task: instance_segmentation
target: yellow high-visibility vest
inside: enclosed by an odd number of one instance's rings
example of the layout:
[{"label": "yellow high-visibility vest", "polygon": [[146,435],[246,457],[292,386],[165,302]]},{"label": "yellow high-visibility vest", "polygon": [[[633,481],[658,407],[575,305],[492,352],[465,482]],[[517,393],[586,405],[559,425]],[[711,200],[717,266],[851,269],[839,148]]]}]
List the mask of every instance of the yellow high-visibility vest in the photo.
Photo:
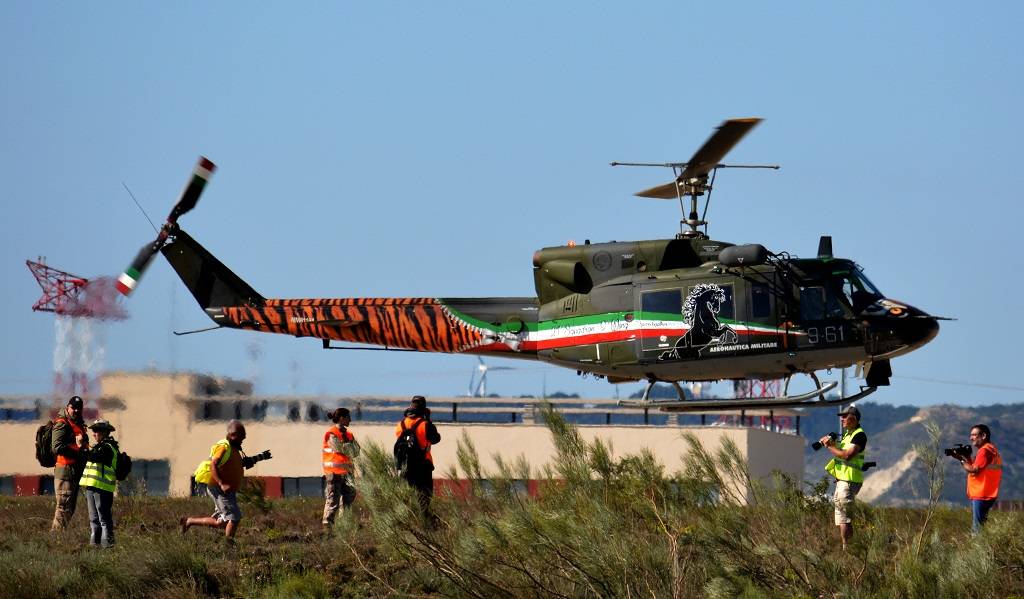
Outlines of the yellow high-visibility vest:
[{"label": "yellow high-visibility vest", "polygon": [[81,487],[90,487],[110,492],[114,492],[117,484],[116,474],[116,469],[119,449],[115,441],[111,439],[102,441],[103,444],[107,444],[113,451],[113,458],[110,466],[103,465],[97,462],[91,460],[87,461],[80,483]]},{"label": "yellow high-visibility vest", "polygon": [[[859,483],[863,483],[863,467],[865,460],[866,448],[853,456],[848,460],[844,460],[834,456],[825,466],[825,470],[838,480]],[[844,433],[838,445],[838,449],[842,451],[852,445],[852,439],[856,434],[864,432],[858,425],[858,428]]]}]

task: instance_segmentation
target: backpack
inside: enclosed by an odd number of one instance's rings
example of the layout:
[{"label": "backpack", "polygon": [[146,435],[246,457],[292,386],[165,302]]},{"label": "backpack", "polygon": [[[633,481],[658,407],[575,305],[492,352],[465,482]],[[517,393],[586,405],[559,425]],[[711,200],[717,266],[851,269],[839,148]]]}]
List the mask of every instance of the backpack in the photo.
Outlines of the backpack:
[{"label": "backpack", "polygon": [[[211,459],[208,459],[201,462],[197,467],[193,475],[194,482],[202,484],[210,484],[212,481],[211,470]],[[231,451],[231,446],[225,439],[218,442],[211,447],[210,454],[211,458],[217,447],[223,445],[227,447],[217,465],[222,467],[230,457]]]},{"label": "backpack", "polygon": [[122,481],[126,479],[131,472],[132,466],[132,459],[127,453],[119,452],[117,456],[117,461],[115,469],[115,476],[118,481]]},{"label": "backpack", "polygon": [[420,447],[417,439],[416,432],[417,427],[426,421],[422,419],[418,420],[411,428],[406,428],[404,419],[403,418],[401,432],[396,441],[394,447],[394,453],[396,469],[400,471],[408,471],[420,468],[426,461],[426,451]]},{"label": "backpack", "polygon": [[52,449],[52,433],[55,422],[51,420],[38,428],[36,433],[35,448],[36,459],[41,466],[49,468],[56,466],[56,457]]}]

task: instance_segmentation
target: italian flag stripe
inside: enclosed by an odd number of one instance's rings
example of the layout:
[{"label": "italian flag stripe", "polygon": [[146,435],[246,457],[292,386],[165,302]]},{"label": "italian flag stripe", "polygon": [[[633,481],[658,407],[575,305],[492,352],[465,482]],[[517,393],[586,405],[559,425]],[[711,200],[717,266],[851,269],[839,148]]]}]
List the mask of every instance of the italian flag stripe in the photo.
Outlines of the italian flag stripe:
[{"label": "italian flag stripe", "polygon": [[204,157],[201,156],[194,170],[194,175],[202,179],[204,183],[209,180],[216,168],[215,163]]},{"label": "italian flag stripe", "polygon": [[126,272],[120,275],[117,281],[116,286],[117,290],[124,295],[128,295],[136,286],[139,275],[138,271],[130,267]]}]

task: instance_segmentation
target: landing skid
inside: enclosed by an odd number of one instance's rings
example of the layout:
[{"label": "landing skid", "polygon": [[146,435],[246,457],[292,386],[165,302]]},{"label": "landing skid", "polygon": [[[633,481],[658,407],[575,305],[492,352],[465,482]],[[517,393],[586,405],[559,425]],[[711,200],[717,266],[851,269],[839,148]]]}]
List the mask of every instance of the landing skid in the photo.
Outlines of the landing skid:
[{"label": "landing skid", "polygon": [[[853,395],[841,398],[826,399],[823,395],[836,387],[838,383],[833,381],[825,384],[812,391],[798,395],[792,396],[745,398],[705,400],[649,401],[649,387],[642,400],[622,400],[618,402],[621,407],[654,408],[667,412],[694,412],[728,410],[763,409],[807,407],[811,408],[833,406],[855,402],[873,393],[878,388],[873,386],[862,387],[860,392]],[[677,382],[673,383],[681,398],[683,393]]]}]

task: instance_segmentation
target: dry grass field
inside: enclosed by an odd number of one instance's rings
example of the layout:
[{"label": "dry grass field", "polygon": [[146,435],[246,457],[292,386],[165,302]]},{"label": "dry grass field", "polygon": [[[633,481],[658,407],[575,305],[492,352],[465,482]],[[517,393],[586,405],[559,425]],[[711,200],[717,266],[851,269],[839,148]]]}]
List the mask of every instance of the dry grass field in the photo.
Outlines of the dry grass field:
[{"label": "dry grass field", "polygon": [[[363,448],[357,508],[327,536],[319,530],[320,500],[311,499],[266,500],[254,489],[243,495],[244,518],[236,542],[229,545],[214,530],[194,529],[182,537],[176,526],[178,516],[210,513],[208,500],[126,496],[116,499],[117,546],[107,551],[89,548],[84,499],[67,534],[51,535],[52,498],[0,498],[0,594],[15,597],[369,597],[378,596],[529,597],[1014,597],[1024,597],[1024,513],[994,513],[983,535],[971,536],[969,511],[935,503],[920,509],[856,507],[857,533],[847,553],[839,548],[824,485],[799,485],[780,478],[767,485],[753,483],[753,503],[741,506],[724,482],[730,476],[744,476],[744,464],[728,445],[710,452],[685,438],[693,450],[684,472],[666,473],[649,454],[614,457],[607,447],[582,441],[573,428],[553,416],[548,420],[559,452],[557,465],[540,473],[521,461],[500,464],[498,472],[482,472],[474,448],[464,440],[460,443],[459,475],[490,482],[472,487],[468,498],[436,497],[436,523],[423,522],[410,490],[393,475],[389,454],[378,447]],[[548,479],[537,499],[522,497],[511,481],[528,477]],[[919,467],[938,472],[925,457]]]}]

